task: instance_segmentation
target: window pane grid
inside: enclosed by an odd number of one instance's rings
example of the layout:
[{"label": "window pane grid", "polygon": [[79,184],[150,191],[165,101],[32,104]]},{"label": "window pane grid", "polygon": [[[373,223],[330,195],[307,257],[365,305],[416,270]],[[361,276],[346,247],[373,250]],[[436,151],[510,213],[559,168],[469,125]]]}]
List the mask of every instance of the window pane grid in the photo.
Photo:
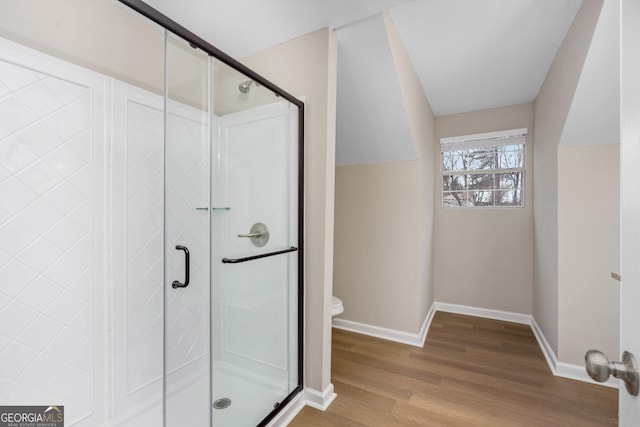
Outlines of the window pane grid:
[{"label": "window pane grid", "polygon": [[520,207],[524,205],[523,191],[524,185],[525,145],[520,143],[511,145],[505,144],[497,146],[467,147],[456,150],[442,151],[441,156],[442,178],[442,207]]},{"label": "window pane grid", "polygon": [[522,206],[522,189],[502,189],[500,190],[443,191],[443,207],[518,207]]},{"label": "window pane grid", "polygon": [[489,174],[500,174],[507,173],[524,172],[524,168],[513,168],[509,169],[501,169],[469,170],[451,171],[447,171],[443,172],[443,176],[454,175],[464,175],[464,174],[468,175]]}]

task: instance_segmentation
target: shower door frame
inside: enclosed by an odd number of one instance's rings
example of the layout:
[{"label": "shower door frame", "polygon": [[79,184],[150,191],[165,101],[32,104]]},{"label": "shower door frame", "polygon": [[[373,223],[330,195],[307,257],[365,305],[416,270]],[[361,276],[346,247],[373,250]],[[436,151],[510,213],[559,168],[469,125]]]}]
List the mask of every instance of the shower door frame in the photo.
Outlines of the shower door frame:
[{"label": "shower door frame", "polygon": [[211,56],[242,73],[251,79],[298,107],[298,241],[297,251],[298,259],[298,284],[297,289],[298,293],[297,300],[298,307],[297,330],[297,338],[298,342],[297,355],[298,378],[297,387],[283,400],[281,404],[268,414],[258,426],[265,426],[280,412],[281,412],[294,397],[303,390],[304,316],[304,278],[303,263],[304,257],[303,234],[304,224],[303,220],[304,208],[304,102],[279,87],[198,36],[141,0],[117,0],[120,2],[169,31],[175,34],[204,51]]}]

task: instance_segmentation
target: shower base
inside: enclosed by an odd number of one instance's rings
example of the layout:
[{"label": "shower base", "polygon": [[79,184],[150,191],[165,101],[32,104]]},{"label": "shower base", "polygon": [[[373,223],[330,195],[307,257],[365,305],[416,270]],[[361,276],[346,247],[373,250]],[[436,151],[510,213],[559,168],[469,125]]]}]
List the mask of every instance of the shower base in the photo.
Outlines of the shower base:
[{"label": "shower base", "polygon": [[212,409],[213,423],[214,427],[239,426],[255,426],[274,408],[274,404],[281,401],[288,393],[286,386],[278,385],[270,385],[261,379],[248,377],[247,374],[238,374],[231,371],[225,366],[215,367],[213,374],[213,386],[212,403],[221,398],[227,398],[231,400],[231,404],[226,409]]},{"label": "shower base", "polygon": [[[211,410],[214,427],[251,427],[256,425],[274,408],[274,404],[281,401],[288,393],[285,386],[270,384],[262,378],[252,378],[249,373],[222,365],[214,367],[211,400],[208,407],[204,407],[202,397],[207,394],[208,380],[206,373],[174,393],[168,395],[167,410],[167,426],[200,425],[208,425],[207,420]],[[232,403],[224,409],[213,409],[213,403],[220,399],[229,399]]]},{"label": "shower base", "polygon": [[[262,378],[252,378],[248,373],[222,365],[214,368],[213,376],[214,384],[209,405],[204,405],[204,396],[209,396],[208,387],[208,374],[204,372],[191,378],[187,383],[167,395],[166,427],[180,427],[185,425],[202,426],[208,426],[209,411],[213,418],[212,427],[250,427],[255,426],[274,408],[274,404],[281,401],[288,393],[286,385],[278,385],[270,384]],[[136,415],[117,424],[121,427],[156,427],[162,424],[162,403],[157,402]],[[231,404],[223,409],[213,409],[213,403],[220,398],[226,398],[231,400]]]}]

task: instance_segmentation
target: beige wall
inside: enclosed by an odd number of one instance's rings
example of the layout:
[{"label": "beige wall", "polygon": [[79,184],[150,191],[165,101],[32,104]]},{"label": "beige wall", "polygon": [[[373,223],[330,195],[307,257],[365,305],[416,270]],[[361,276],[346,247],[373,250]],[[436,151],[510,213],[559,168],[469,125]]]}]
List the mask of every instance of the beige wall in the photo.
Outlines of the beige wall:
[{"label": "beige wall", "polygon": [[534,127],[535,143],[533,176],[534,182],[534,257],[533,316],[556,355],[558,354],[558,239],[558,194],[557,189],[558,171],[557,151],[563,129],[588,50],[602,4],[602,0],[584,0],[562,44],[559,49],[534,103],[535,126]]},{"label": "beige wall", "polygon": [[305,384],[313,389],[323,391],[330,383],[331,328],[331,305],[333,270],[335,150],[336,40],[334,32],[326,28],[265,50],[244,59],[244,63],[271,81],[295,95],[305,97],[305,248],[305,271],[306,349]]},{"label": "beige wall", "polygon": [[[115,0],[60,0],[53,2],[43,2],[39,0],[22,0],[18,2],[0,0],[0,36],[64,60],[115,78],[161,95],[164,88],[164,30],[160,27]],[[193,50],[184,40],[173,38],[168,47],[168,84],[171,98],[198,108],[206,108],[208,101],[208,55],[201,51]]]},{"label": "beige wall", "polygon": [[65,60],[116,78],[134,85],[160,93],[164,85],[164,38],[162,29],[115,0],[59,0],[55,1],[27,0],[14,1],[8,0],[0,0],[0,36],[1,36]]},{"label": "beige wall", "polygon": [[419,333],[433,302],[433,186],[434,174],[433,140],[434,118],[409,58],[388,14],[384,12],[383,16],[389,44],[402,93],[405,113],[409,122],[412,138],[420,156],[419,160],[399,161],[359,165],[339,166],[336,171],[336,213],[334,267],[334,294],[343,300],[345,311],[341,319],[413,334]]},{"label": "beige wall", "polygon": [[558,274],[559,340],[558,359],[563,362],[581,365],[584,361],[584,355],[590,348],[596,348],[607,354],[619,354],[619,282],[611,278],[611,272],[619,273],[620,264],[619,201],[619,163],[620,159],[619,144],[590,146],[560,146],[558,153]]},{"label": "beige wall", "polygon": [[[533,114],[532,103],[521,105],[446,116],[436,118],[436,141],[443,137],[455,136],[527,127],[529,131],[526,143],[525,208],[454,209],[441,207],[441,176],[436,180],[435,201],[436,206],[434,227],[435,261],[435,301],[528,314],[532,313],[533,224],[532,192]],[[439,144],[433,154],[439,156]]]},{"label": "beige wall", "polygon": [[219,116],[222,116],[236,112],[269,104],[282,102],[283,98],[277,96],[267,88],[251,83],[249,92],[245,94],[241,93],[238,88],[241,82],[245,82],[250,80],[247,76],[234,69],[220,61],[214,59],[214,113]]},{"label": "beige wall", "polygon": [[341,318],[396,330],[417,333],[424,318],[420,319],[419,300],[419,236],[416,232],[420,214],[420,161],[399,161],[374,164],[340,166],[336,168],[336,197],[334,275],[334,292],[344,303],[345,311]]},{"label": "beige wall", "polygon": [[[18,2],[0,0],[0,5],[11,2],[11,6],[3,7],[0,16],[0,36],[159,94],[163,94],[164,82],[164,30],[160,27],[115,0],[58,0],[54,2],[43,2],[39,0],[22,0]],[[171,98],[198,108],[206,108],[208,104],[208,55],[202,51],[193,49],[183,40],[175,36],[169,38],[167,63],[169,93]],[[249,78],[220,61],[214,60],[215,112],[218,116],[282,100],[266,89],[252,86],[250,94],[240,94],[237,84]]]},{"label": "beige wall", "polygon": [[398,33],[389,14],[384,11],[383,16],[390,46],[398,75],[403,97],[405,109],[409,122],[413,139],[418,151],[420,162],[420,199],[418,225],[417,229],[419,233],[419,273],[417,302],[418,308],[419,329],[434,301],[434,261],[433,250],[434,210],[433,197],[435,174],[439,160],[434,155],[434,139],[435,119],[433,113],[411,62]]}]

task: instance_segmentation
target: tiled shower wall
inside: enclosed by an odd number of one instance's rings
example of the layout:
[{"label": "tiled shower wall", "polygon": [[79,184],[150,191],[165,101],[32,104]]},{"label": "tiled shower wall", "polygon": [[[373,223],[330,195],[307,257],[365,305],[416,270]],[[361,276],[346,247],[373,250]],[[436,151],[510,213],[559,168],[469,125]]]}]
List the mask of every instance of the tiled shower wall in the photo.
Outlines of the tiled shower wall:
[{"label": "tiled shower wall", "polygon": [[160,417],[161,406],[163,363],[163,140],[164,117],[161,98],[120,82],[113,82],[113,109],[111,175],[112,228],[111,232],[112,252],[112,283],[113,295],[112,306],[114,330],[113,337],[113,361],[114,415],[116,419],[134,414],[139,406],[148,404],[150,398],[158,408],[155,412]]},{"label": "tiled shower wall", "polygon": [[[215,359],[219,366],[242,372],[276,388],[287,388],[290,372],[288,346],[291,336],[292,316],[289,296],[296,293],[295,289],[288,289],[286,284],[295,284],[297,252],[241,264],[222,264],[217,261],[224,257],[238,257],[285,249],[295,244],[297,237],[296,213],[289,197],[298,189],[290,187],[297,182],[297,176],[290,176],[297,153],[293,151],[288,136],[288,104],[275,103],[226,115],[219,120],[220,137],[216,147],[222,160],[214,169],[220,179],[214,195],[214,204],[231,208],[214,212],[212,219],[214,230],[214,283],[219,284],[214,289],[214,347],[219,346]],[[255,247],[249,239],[237,238],[238,234],[247,232],[256,222],[264,223],[269,228],[270,238],[264,247]]]},{"label": "tiled shower wall", "polygon": [[[157,425],[162,415],[163,332],[164,120],[162,97],[46,56],[0,39],[0,404],[65,405],[66,425],[124,424],[142,411],[153,414],[147,425]],[[196,328],[208,326],[208,278],[185,292],[167,295],[173,315],[169,327],[176,345],[167,347],[170,371],[206,369],[208,350],[208,329],[201,340],[191,335]],[[183,105],[170,117],[168,132],[186,146],[193,148],[184,154],[193,160],[202,155],[203,141],[187,144],[189,135],[207,135],[200,111]],[[183,192],[182,185],[207,189],[203,166],[183,163],[190,175],[176,177],[174,191]],[[209,220],[193,208],[178,226],[178,231],[207,241],[207,234],[188,228],[189,223],[199,229]],[[206,200],[189,200],[196,206],[208,204]]]},{"label": "tiled shower wall", "polygon": [[101,147],[101,140],[93,140],[92,113],[99,114],[100,80],[93,76],[72,82],[0,60],[0,403],[43,405],[64,402],[70,424],[95,414],[100,395],[93,392],[102,383],[98,373],[101,342],[97,342],[93,328],[100,327],[101,310],[93,305],[94,294],[103,283],[93,274],[100,270],[91,248],[101,239],[93,234],[92,221],[97,195],[92,183],[96,156],[92,156],[92,150]]},{"label": "tiled shower wall", "polygon": [[[164,165],[164,98],[0,39],[0,404],[65,405],[66,425],[160,425],[162,414],[162,366],[166,361],[171,386],[183,387],[190,378],[207,376],[209,356],[209,218],[218,232],[214,245],[213,268],[219,282],[214,334],[218,343],[216,361],[286,387],[289,372],[295,372],[295,352],[288,354],[286,332],[295,317],[295,308],[281,284],[286,282],[295,287],[295,253],[254,263],[249,269],[223,268],[219,258],[290,247],[296,238],[295,207],[287,198],[298,192],[286,163],[295,164],[297,154],[286,147],[287,110],[283,105],[260,108],[224,119],[221,154],[227,159],[215,192],[219,206],[231,206],[230,210],[209,211],[209,160],[208,129],[203,111],[171,102],[166,126],[168,162]],[[168,281],[183,280],[183,256],[172,247],[180,243],[192,248],[192,282],[188,288],[178,290],[163,286],[164,202],[168,203],[167,251]],[[254,222],[267,222],[272,234],[268,246],[259,250],[236,234],[247,232]],[[165,288],[168,319],[165,339],[163,328]],[[153,416],[141,424],[136,417],[142,411]],[[163,186],[165,166],[168,172],[166,201]],[[197,397],[208,399],[206,390]]]}]

